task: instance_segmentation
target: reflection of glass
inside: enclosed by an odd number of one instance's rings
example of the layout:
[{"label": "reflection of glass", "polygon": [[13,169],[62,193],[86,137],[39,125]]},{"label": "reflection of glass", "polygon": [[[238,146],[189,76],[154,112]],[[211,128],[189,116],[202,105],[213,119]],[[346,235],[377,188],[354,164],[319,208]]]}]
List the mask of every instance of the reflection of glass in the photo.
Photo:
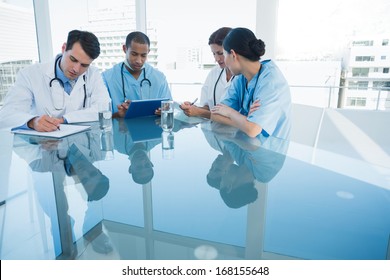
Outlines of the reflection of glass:
[{"label": "reflection of glass", "polygon": [[174,157],[174,136],[173,132],[168,132],[164,131],[162,134],[162,155],[163,159],[173,159]]},{"label": "reflection of glass", "polygon": [[101,147],[102,159],[105,160],[111,160],[114,158],[114,154],[113,150],[114,150],[113,138],[113,134],[111,130],[101,130]]},{"label": "reflection of glass", "polygon": [[172,101],[162,101],[161,104],[161,126],[164,131],[170,131],[173,129],[174,125],[174,102]]},{"label": "reflection of glass", "polygon": [[99,118],[100,129],[105,129],[107,130],[112,128],[112,117],[111,106],[111,102],[105,102],[107,103],[103,103],[99,104],[99,113],[98,111]]}]

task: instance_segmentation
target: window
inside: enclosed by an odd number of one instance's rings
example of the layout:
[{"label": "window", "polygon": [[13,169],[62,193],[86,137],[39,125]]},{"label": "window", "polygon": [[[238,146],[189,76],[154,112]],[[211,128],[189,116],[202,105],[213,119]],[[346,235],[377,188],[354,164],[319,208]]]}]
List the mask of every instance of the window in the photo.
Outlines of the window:
[{"label": "window", "polygon": [[382,57],[381,55],[381,60],[386,60],[386,56],[384,54]]},{"label": "window", "polygon": [[355,61],[374,61],[374,56],[356,56],[355,59]]},{"label": "window", "polygon": [[352,46],[373,46],[373,41],[371,40],[366,40],[364,41],[354,41],[352,42]]},{"label": "window", "polygon": [[[61,1],[53,0],[49,0],[51,27],[53,39],[53,53],[61,52],[61,47],[69,31],[73,29],[79,29],[91,31],[98,37],[101,49],[101,55],[92,63],[102,71],[124,59],[124,54],[121,50],[128,33],[136,29],[135,14],[135,0],[123,0],[95,1],[89,0],[85,1],[73,0],[68,0],[65,6]],[[121,52],[116,52],[117,48]]]},{"label": "window", "polygon": [[352,76],[355,77],[368,77],[369,69],[370,68],[353,68],[352,71]]},{"label": "window", "polygon": [[364,107],[366,106],[366,98],[364,97],[348,97],[347,100],[347,106]]},{"label": "window", "polygon": [[18,71],[29,65],[38,61],[38,51],[36,38],[34,12],[31,0],[22,0],[20,1],[9,1],[0,3],[0,32],[1,36],[0,53],[0,107],[3,102],[3,99],[7,93],[9,88],[15,81]]},{"label": "window", "polygon": [[348,84],[348,88],[350,89],[363,90],[367,90],[368,88],[368,83],[370,82],[366,81],[349,81]]},{"label": "window", "polygon": [[375,89],[386,88],[388,91],[390,88],[390,81],[374,81],[373,84],[373,88]]},{"label": "window", "polygon": [[382,46],[388,46],[389,42],[389,39],[383,39],[382,44]]},{"label": "window", "polygon": [[[193,1],[167,0],[147,0],[147,11],[148,36],[151,38],[157,38],[156,43],[151,42],[152,49],[148,57],[149,62],[156,61],[157,66],[166,76],[168,81],[171,85],[171,89],[172,95],[175,100],[185,100],[194,99],[200,96],[199,84],[204,82],[209,70],[207,66],[211,64],[216,65],[208,43],[209,36],[216,30],[224,26],[233,27],[246,27],[255,32],[256,26],[256,0],[245,0],[243,5],[232,5],[218,1],[201,0]],[[179,83],[185,83],[189,84],[184,94]]]},{"label": "window", "polygon": [[383,73],[389,73],[389,68],[383,68]]},{"label": "window", "polygon": [[[350,0],[336,1],[288,0],[279,0],[278,29],[277,35],[278,39],[278,48],[276,58],[280,60],[318,60],[334,60],[343,58],[341,50],[346,49],[350,43],[350,34],[378,34],[378,30],[390,30],[390,21],[382,19],[388,18],[390,12],[390,7],[385,0],[359,1]],[[373,46],[374,42],[368,38],[362,37],[354,41],[352,45],[357,46]],[[383,37],[378,43],[388,44],[389,38]],[[373,9],[374,6],[379,9]]]},{"label": "window", "polygon": [[[203,65],[207,63],[214,63],[214,58],[208,45],[208,39],[212,32],[223,26],[228,26],[233,27],[244,26],[255,32],[256,22],[256,0],[246,0],[244,5],[221,5],[219,1],[200,0],[194,1],[162,0],[147,0],[147,21],[149,25],[150,32],[149,36],[154,35],[158,36],[158,44],[159,56],[158,54],[159,61],[158,68],[165,70],[175,70],[182,71],[192,67],[199,69],[203,69]],[[239,14],[245,14],[245,17],[237,16]]]}]

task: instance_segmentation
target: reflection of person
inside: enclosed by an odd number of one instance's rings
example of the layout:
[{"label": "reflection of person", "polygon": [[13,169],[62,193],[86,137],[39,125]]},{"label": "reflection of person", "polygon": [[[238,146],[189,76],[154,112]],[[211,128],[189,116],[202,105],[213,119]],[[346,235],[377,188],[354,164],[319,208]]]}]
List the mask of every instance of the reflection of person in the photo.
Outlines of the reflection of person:
[{"label": "reflection of person", "polygon": [[72,144],[69,148],[68,153],[64,159],[64,164],[66,173],[68,176],[72,176],[76,175],[83,186],[87,194],[87,201],[95,201],[99,200],[105,196],[108,191],[109,187],[109,181],[107,177],[87,159],[85,155],[81,152],[75,144]]},{"label": "reflection of person", "polygon": [[231,164],[222,177],[220,185],[220,193],[221,197],[227,206],[234,208],[239,208],[250,203],[254,202],[258,197],[258,193],[255,187],[255,183],[253,175],[247,167],[246,165]]},{"label": "reflection of person", "polygon": [[[50,140],[43,138],[27,138],[24,136],[18,136],[22,140],[28,139],[31,144],[18,145],[14,147],[14,151],[27,161],[33,173],[33,177],[36,178],[35,187],[38,199],[45,213],[50,217],[52,224],[52,230],[55,231],[55,224],[59,223],[59,227],[63,257],[68,258],[75,258],[78,250],[73,245],[74,239],[73,226],[74,220],[68,213],[69,209],[68,200],[65,191],[65,186],[66,178],[73,178],[75,183],[80,182],[85,191],[87,204],[87,209],[85,213],[83,224],[83,234],[86,234],[91,228],[91,226],[98,225],[94,232],[99,232],[99,237],[98,241],[89,239],[92,244],[92,248],[99,253],[108,253],[112,251],[112,247],[107,236],[102,231],[101,225],[96,214],[96,205],[91,203],[102,199],[107,193],[109,189],[109,179],[97,168],[91,162],[100,159],[100,147],[99,138],[91,132],[86,132],[67,137],[59,140]],[[39,173],[49,173],[53,175],[53,185],[39,183]],[[55,196],[55,206],[58,213],[53,213],[48,200],[48,194],[54,190]]]},{"label": "reflection of person", "polygon": [[92,33],[85,31],[74,30],[68,33],[67,42],[62,45],[62,54],[58,55],[51,63],[36,64],[26,67],[19,72],[15,83],[10,89],[4,101],[4,105],[0,110],[0,127],[14,128],[19,127],[34,129],[38,131],[55,131],[61,123],[68,123],[92,121],[98,121],[98,103],[109,102],[109,96],[98,69],[90,65],[100,55],[100,47],[97,37]]},{"label": "reflection of person", "polygon": [[172,99],[171,95],[165,75],[146,62],[150,48],[150,40],[143,32],[132,32],[127,35],[126,42],[123,46],[123,50],[126,56],[124,62],[118,63],[114,67],[103,72],[103,78],[112,99],[113,113],[113,117],[124,117],[131,100],[138,100],[164,98]]},{"label": "reflection of person", "polygon": [[[207,180],[210,186],[219,189],[221,197],[228,206],[234,208],[238,208],[253,202],[257,199],[258,193],[255,187],[255,181],[266,183],[270,182],[280,170],[284,164],[285,156],[288,146],[288,142],[278,138],[259,136],[259,143],[256,148],[252,138],[239,131],[233,137],[223,132],[215,132],[214,136],[218,143],[218,147],[223,147],[221,150],[222,154],[217,157],[213,163],[207,175]],[[221,131],[219,125],[217,130]]]},{"label": "reflection of person", "polygon": [[220,189],[220,186],[223,175],[226,173],[230,165],[234,163],[234,159],[231,157],[230,153],[225,150],[223,150],[221,155],[220,153],[215,160],[214,160],[208,173],[206,177],[209,185],[215,188]]},{"label": "reflection of person", "polygon": [[254,178],[252,173],[245,164],[236,164],[229,151],[223,148],[222,154],[218,155],[214,161],[207,175],[207,181],[209,185],[219,190],[221,197],[227,206],[234,208],[239,208],[256,200],[257,198],[257,191],[255,188]]},{"label": "reflection of person", "polygon": [[291,104],[291,100],[289,87],[283,75],[274,62],[270,60],[260,61],[260,57],[265,53],[265,45],[263,41],[256,38],[252,31],[245,28],[235,28],[230,31],[223,41],[225,63],[234,75],[242,74],[234,79],[224,98],[212,109],[211,120],[234,126],[239,129],[252,138],[260,134],[265,136],[269,135],[285,139],[289,137],[291,122],[290,118]]},{"label": "reflection of person", "polygon": [[131,163],[129,167],[129,173],[131,173],[133,180],[138,184],[145,184],[151,181],[154,175],[153,164],[149,158],[148,153],[148,143],[137,143],[132,146],[129,152],[129,159]]},{"label": "reflection of person", "polygon": [[[150,159],[148,153],[152,149],[161,142],[161,130],[158,125],[154,120],[154,118],[150,118],[150,122],[141,122],[144,127],[142,131],[134,129],[130,131],[131,125],[138,121],[144,121],[145,118],[142,120],[133,119],[135,120],[116,119],[113,123],[113,127],[115,131],[114,136],[114,145],[116,150],[120,153],[127,155],[130,162],[130,165],[128,171],[131,175],[134,182],[141,185],[149,183],[152,179],[154,175],[153,164]],[[133,139],[141,139],[143,140],[136,141]]]},{"label": "reflection of person", "polygon": [[229,69],[225,66],[222,43],[225,37],[232,28],[226,27],[222,27],[211,34],[208,43],[215,59],[215,61],[219,64],[212,68],[208,75],[202,88],[201,94],[200,105],[199,107],[187,101],[182,104],[181,108],[187,116],[197,116],[206,118],[210,118],[210,108],[213,108],[221,99],[230,85],[233,76]]}]

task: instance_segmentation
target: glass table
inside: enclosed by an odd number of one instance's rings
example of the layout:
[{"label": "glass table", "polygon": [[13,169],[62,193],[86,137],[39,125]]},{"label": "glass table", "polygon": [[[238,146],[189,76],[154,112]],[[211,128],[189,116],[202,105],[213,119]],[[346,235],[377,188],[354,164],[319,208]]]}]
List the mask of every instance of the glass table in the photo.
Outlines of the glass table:
[{"label": "glass table", "polygon": [[1,232],[0,247],[1,259],[109,259],[144,260],[239,259],[329,259],[366,260],[389,259],[390,205],[389,168],[375,166],[361,161],[340,162],[338,154],[327,153],[323,158],[331,169],[290,155],[300,154],[293,142],[270,137],[249,138],[235,129],[208,121],[190,123],[176,120],[173,132],[162,132],[158,118],[150,117],[130,120],[114,119],[112,129],[101,130],[98,123],[89,123],[91,130],[59,139],[17,135],[1,130],[1,207]]}]

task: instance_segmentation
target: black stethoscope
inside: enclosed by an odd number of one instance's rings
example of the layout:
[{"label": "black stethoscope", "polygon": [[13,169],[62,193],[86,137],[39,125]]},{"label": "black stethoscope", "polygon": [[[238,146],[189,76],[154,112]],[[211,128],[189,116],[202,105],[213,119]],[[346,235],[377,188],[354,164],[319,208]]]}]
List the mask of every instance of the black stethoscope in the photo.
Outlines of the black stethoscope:
[{"label": "black stethoscope", "polygon": [[[219,81],[222,75],[225,70],[225,68],[223,68],[220,73],[215,83],[213,93],[213,97],[214,105],[215,107],[217,103],[216,102],[216,88]],[[235,76],[231,76],[233,77],[231,78],[230,82],[233,81],[233,80]]]},{"label": "black stethoscope", "polygon": [[[250,108],[250,103],[251,105],[254,101],[254,92],[255,92],[258,81],[260,75],[261,65],[260,68],[257,74],[256,80],[252,94],[250,100],[248,102],[247,108],[247,112],[249,112]],[[247,85],[248,84],[244,84],[243,86],[242,97],[241,104],[241,108],[244,109],[243,105],[244,101],[245,93]]]},{"label": "black stethoscope", "polygon": [[[122,89],[124,100],[125,102],[126,100],[125,89],[124,76],[123,71],[125,63],[123,62],[121,66],[121,75],[122,85]],[[147,83],[151,88],[151,84],[152,85],[150,80],[146,78],[146,71],[144,67],[143,70],[143,78],[140,82],[140,86],[142,89],[143,83]]]},{"label": "black stethoscope", "polygon": [[[51,89],[52,87],[52,83],[55,81],[57,81],[61,86],[64,90],[64,84],[62,80],[58,78],[56,71],[56,67],[59,61],[62,57],[62,55],[61,55],[56,58],[54,65],[54,78],[50,80],[49,85]],[[86,104],[86,100],[87,96],[86,91],[86,86],[85,79],[86,81],[85,75],[83,75],[84,85],[83,84],[84,92],[84,97],[83,104],[83,108],[85,108]],[[55,110],[64,110],[65,100],[64,94],[63,97],[62,108],[57,108],[54,103],[53,99],[52,99]]]}]

